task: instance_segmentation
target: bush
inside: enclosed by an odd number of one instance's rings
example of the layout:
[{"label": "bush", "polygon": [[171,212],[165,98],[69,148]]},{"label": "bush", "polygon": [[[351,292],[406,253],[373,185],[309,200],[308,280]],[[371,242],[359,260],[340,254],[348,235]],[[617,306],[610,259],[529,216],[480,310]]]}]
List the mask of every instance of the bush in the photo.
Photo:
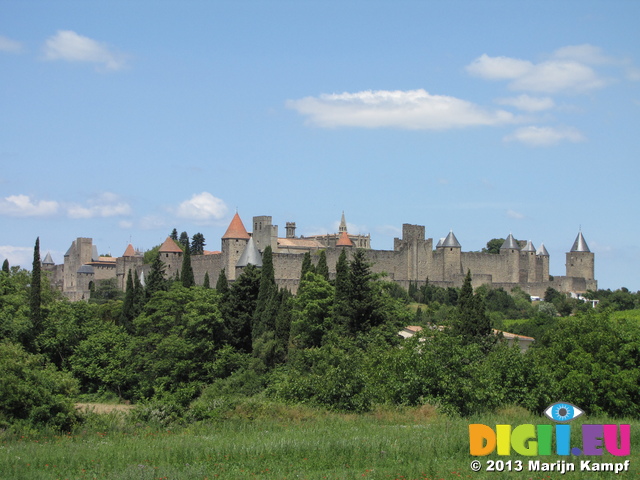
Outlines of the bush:
[{"label": "bush", "polygon": [[4,342],[0,344],[0,370],[2,374],[0,378],[0,423],[8,426],[9,422],[22,421],[34,426],[48,426],[62,430],[68,430],[80,419],[69,398],[77,392],[77,382],[67,373],[58,371],[53,365],[46,362],[44,356],[29,354],[20,345]]}]

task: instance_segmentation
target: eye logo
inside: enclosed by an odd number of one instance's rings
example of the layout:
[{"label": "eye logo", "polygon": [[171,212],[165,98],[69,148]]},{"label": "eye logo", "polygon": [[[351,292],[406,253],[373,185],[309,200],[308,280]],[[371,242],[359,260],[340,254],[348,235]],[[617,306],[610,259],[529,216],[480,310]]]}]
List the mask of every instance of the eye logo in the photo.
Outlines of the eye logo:
[{"label": "eye logo", "polygon": [[559,402],[549,406],[544,412],[545,415],[552,420],[558,422],[568,422],[578,417],[584,413],[581,409],[576,406],[566,402]]}]

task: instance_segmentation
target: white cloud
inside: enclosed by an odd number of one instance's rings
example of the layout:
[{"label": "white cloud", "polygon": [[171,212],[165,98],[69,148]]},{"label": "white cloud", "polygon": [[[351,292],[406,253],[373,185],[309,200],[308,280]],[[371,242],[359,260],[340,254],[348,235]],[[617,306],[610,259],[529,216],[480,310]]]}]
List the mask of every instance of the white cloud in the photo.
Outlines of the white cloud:
[{"label": "white cloud", "polygon": [[35,203],[28,195],[19,194],[6,197],[2,200],[0,200],[0,215],[5,215],[17,217],[43,216],[52,215],[57,212],[59,205],[57,201],[46,201],[42,200]]},{"label": "white cloud", "polygon": [[122,220],[118,222],[118,226],[123,229],[131,229],[133,226],[133,222],[128,220]]},{"label": "white cloud", "polygon": [[588,65],[593,64],[602,64],[608,58],[603,56],[598,48],[584,45],[582,46],[564,47],[556,51],[549,60],[535,64],[525,60],[506,57],[493,57],[483,54],[466,67],[467,71],[472,75],[489,80],[511,80],[508,87],[513,90],[552,93],[562,92],[575,93],[582,93],[606,86],[609,81],[601,77]]},{"label": "white cloud", "polygon": [[402,229],[396,226],[392,225],[381,225],[374,228],[376,232],[382,235],[389,236],[393,236],[401,238],[402,234]]},{"label": "white cloud", "polygon": [[604,54],[601,48],[588,44],[562,47],[553,52],[552,58],[563,60],[574,60],[582,63],[594,65],[601,65],[619,63],[619,61]]},{"label": "white cloud", "polygon": [[524,94],[517,97],[501,98],[496,100],[497,104],[512,106],[528,112],[534,112],[546,110],[553,108],[555,104],[552,98],[546,97],[534,97]]},{"label": "white cloud", "polygon": [[68,207],[67,213],[70,218],[79,219],[101,217],[108,217],[128,215],[132,214],[132,208],[117,195],[110,192],[104,192],[95,198],[91,199],[87,202],[88,206],[73,204]]},{"label": "white cloud", "polygon": [[467,71],[472,75],[491,80],[506,80],[519,78],[530,72],[535,67],[532,63],[528,61],[512,58],[502,56],[498,57],[493,57],[483,54],[466,67]]},{"label": "white cloud", "polygon": [[10,53],[18,53],[22,52],[23,48],[21,43],[0,35],[0,51]]},{"label": "white cloud", "polygon": [[522,213],[509,209],[506,213],[507,217],[511,218],[512,219],[516,219],[518,220],[523,219],[526,217]]},{"label": "white cloud", "polygon": [[46,40],[44,47],[44,52],[46,60],[61,60],[73,62],[87,62],[97,64],[108,70],[118,70],[124,68],[125,64],[125,56],[119,53],[113,52],[104,44],[89,38],[68,30],[64,31],[60,30],[53,36]]},{"label": "white cloud", "polygon": [[[19,265],[23,268],[30,270],[32,268],[34,248],[32,247],[20,247],[8,245],[0,245],[0,263],[4,262],[5,259],[8,260],[10,267]],[[42,251],[41,252],[41,258],[43,258]]]},{"label": "white cloud", "polygon": [[564,141],[569,141],[575,143],[587,140],[580,131],[572,127],[560,127],[562,128],[547,127],[529,126],[517,130],[512,134],[504,138],[504,141],[515,141],[523,143],[527,145],[537,147],[552,146]]},{"label": "white cloud", "polygon": [[449,96],[428,94],[424,89],[405,91],[365,91],[353,93],[331,94],[323,94],[319,96],[287,101],[287,107],[309,117],[309,122],[320,127],[339,127],[346,126],[372,128],[391,127],[407,129],[441,130],[473,126],[483,126],[513,123],[519,119],[511,113],[502,110],[488,111],[470,102]]},{"label": "white cloud", "polygon": [[224,217],[228,209],[224,201],[207,192],[203,192],[199,194],[195,194],[188,200],[182,202],[177,208],[176,213],[178,217],[200,222],[205,222],[211,220],[219,220]]}]

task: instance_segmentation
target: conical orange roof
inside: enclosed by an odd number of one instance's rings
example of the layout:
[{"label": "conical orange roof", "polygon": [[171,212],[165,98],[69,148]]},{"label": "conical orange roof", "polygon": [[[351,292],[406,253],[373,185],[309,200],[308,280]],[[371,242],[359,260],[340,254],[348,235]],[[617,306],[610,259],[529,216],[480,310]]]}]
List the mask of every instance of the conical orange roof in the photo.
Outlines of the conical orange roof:
[{"label": "conical orange roof", "polygon": [[250,237],[244,225],[237,212],[236,212],[227,230],[221,239],[244,239],[248,240]]},{"label": "conical orange roof", "polygon": [[349,246],[349,247],[353,246],[353,244],[351,240],[350,240],[346,231],[343,231],[340,236],[336,244],[336,246]]},{"label": "conical orange roof", "polygon": [[135,251],[133,246],[131,245],[133,244],[129,244],[125,251],[123,255],[123,257],[131,257],[135,256]]},{"label": "conical orange roof", "polygon": [[171,237],[167,237],[167,238],[161,246],[159,250],[159,252],[168,253],[180,253],[184,252],[182,250],[175,242]]}]

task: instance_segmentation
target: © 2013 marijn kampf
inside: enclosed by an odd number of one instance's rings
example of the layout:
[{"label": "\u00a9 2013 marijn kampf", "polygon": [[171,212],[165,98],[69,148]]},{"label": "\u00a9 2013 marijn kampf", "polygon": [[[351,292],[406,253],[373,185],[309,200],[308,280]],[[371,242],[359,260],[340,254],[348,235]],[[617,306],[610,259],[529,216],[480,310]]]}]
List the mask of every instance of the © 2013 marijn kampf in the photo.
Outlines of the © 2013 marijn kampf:
[{"label": "\u00a9 2013 marijn kampf", "polygon": [[[496,425],[495,429],[483,424],[469,424],[469,435],[470,455],[475,456],[484,456],[494,453],[501,456],[508,456],[514,453],[525,456],[548,456],[554,454],[561,456],[601,456],[606,452],[615,457],[630,456],[630,424],[583,424],[581,428],[581,446],[571,446],[571,425],[564,423],[553,425],[546,424],[542,425],[522,424],[514,428],[510,425]],[[529,459],[526,463],[520,460],[486,460],[485,471],[520,471],[526,468],[529,471],[554,471],[562,474],[568,471],[606,471],[617,473],[629,470],[630,460],[622,462],[601,462],[594,460],[581,459],[578,463],[562,460],[551,462]],[[566,402],[559,402],[549,406],[543,413],[556,422],[568,422],[578,417],[584,413],[579,407]],[[474,461],[471,468],[476,472],[484,467],[479,461]]]}]

